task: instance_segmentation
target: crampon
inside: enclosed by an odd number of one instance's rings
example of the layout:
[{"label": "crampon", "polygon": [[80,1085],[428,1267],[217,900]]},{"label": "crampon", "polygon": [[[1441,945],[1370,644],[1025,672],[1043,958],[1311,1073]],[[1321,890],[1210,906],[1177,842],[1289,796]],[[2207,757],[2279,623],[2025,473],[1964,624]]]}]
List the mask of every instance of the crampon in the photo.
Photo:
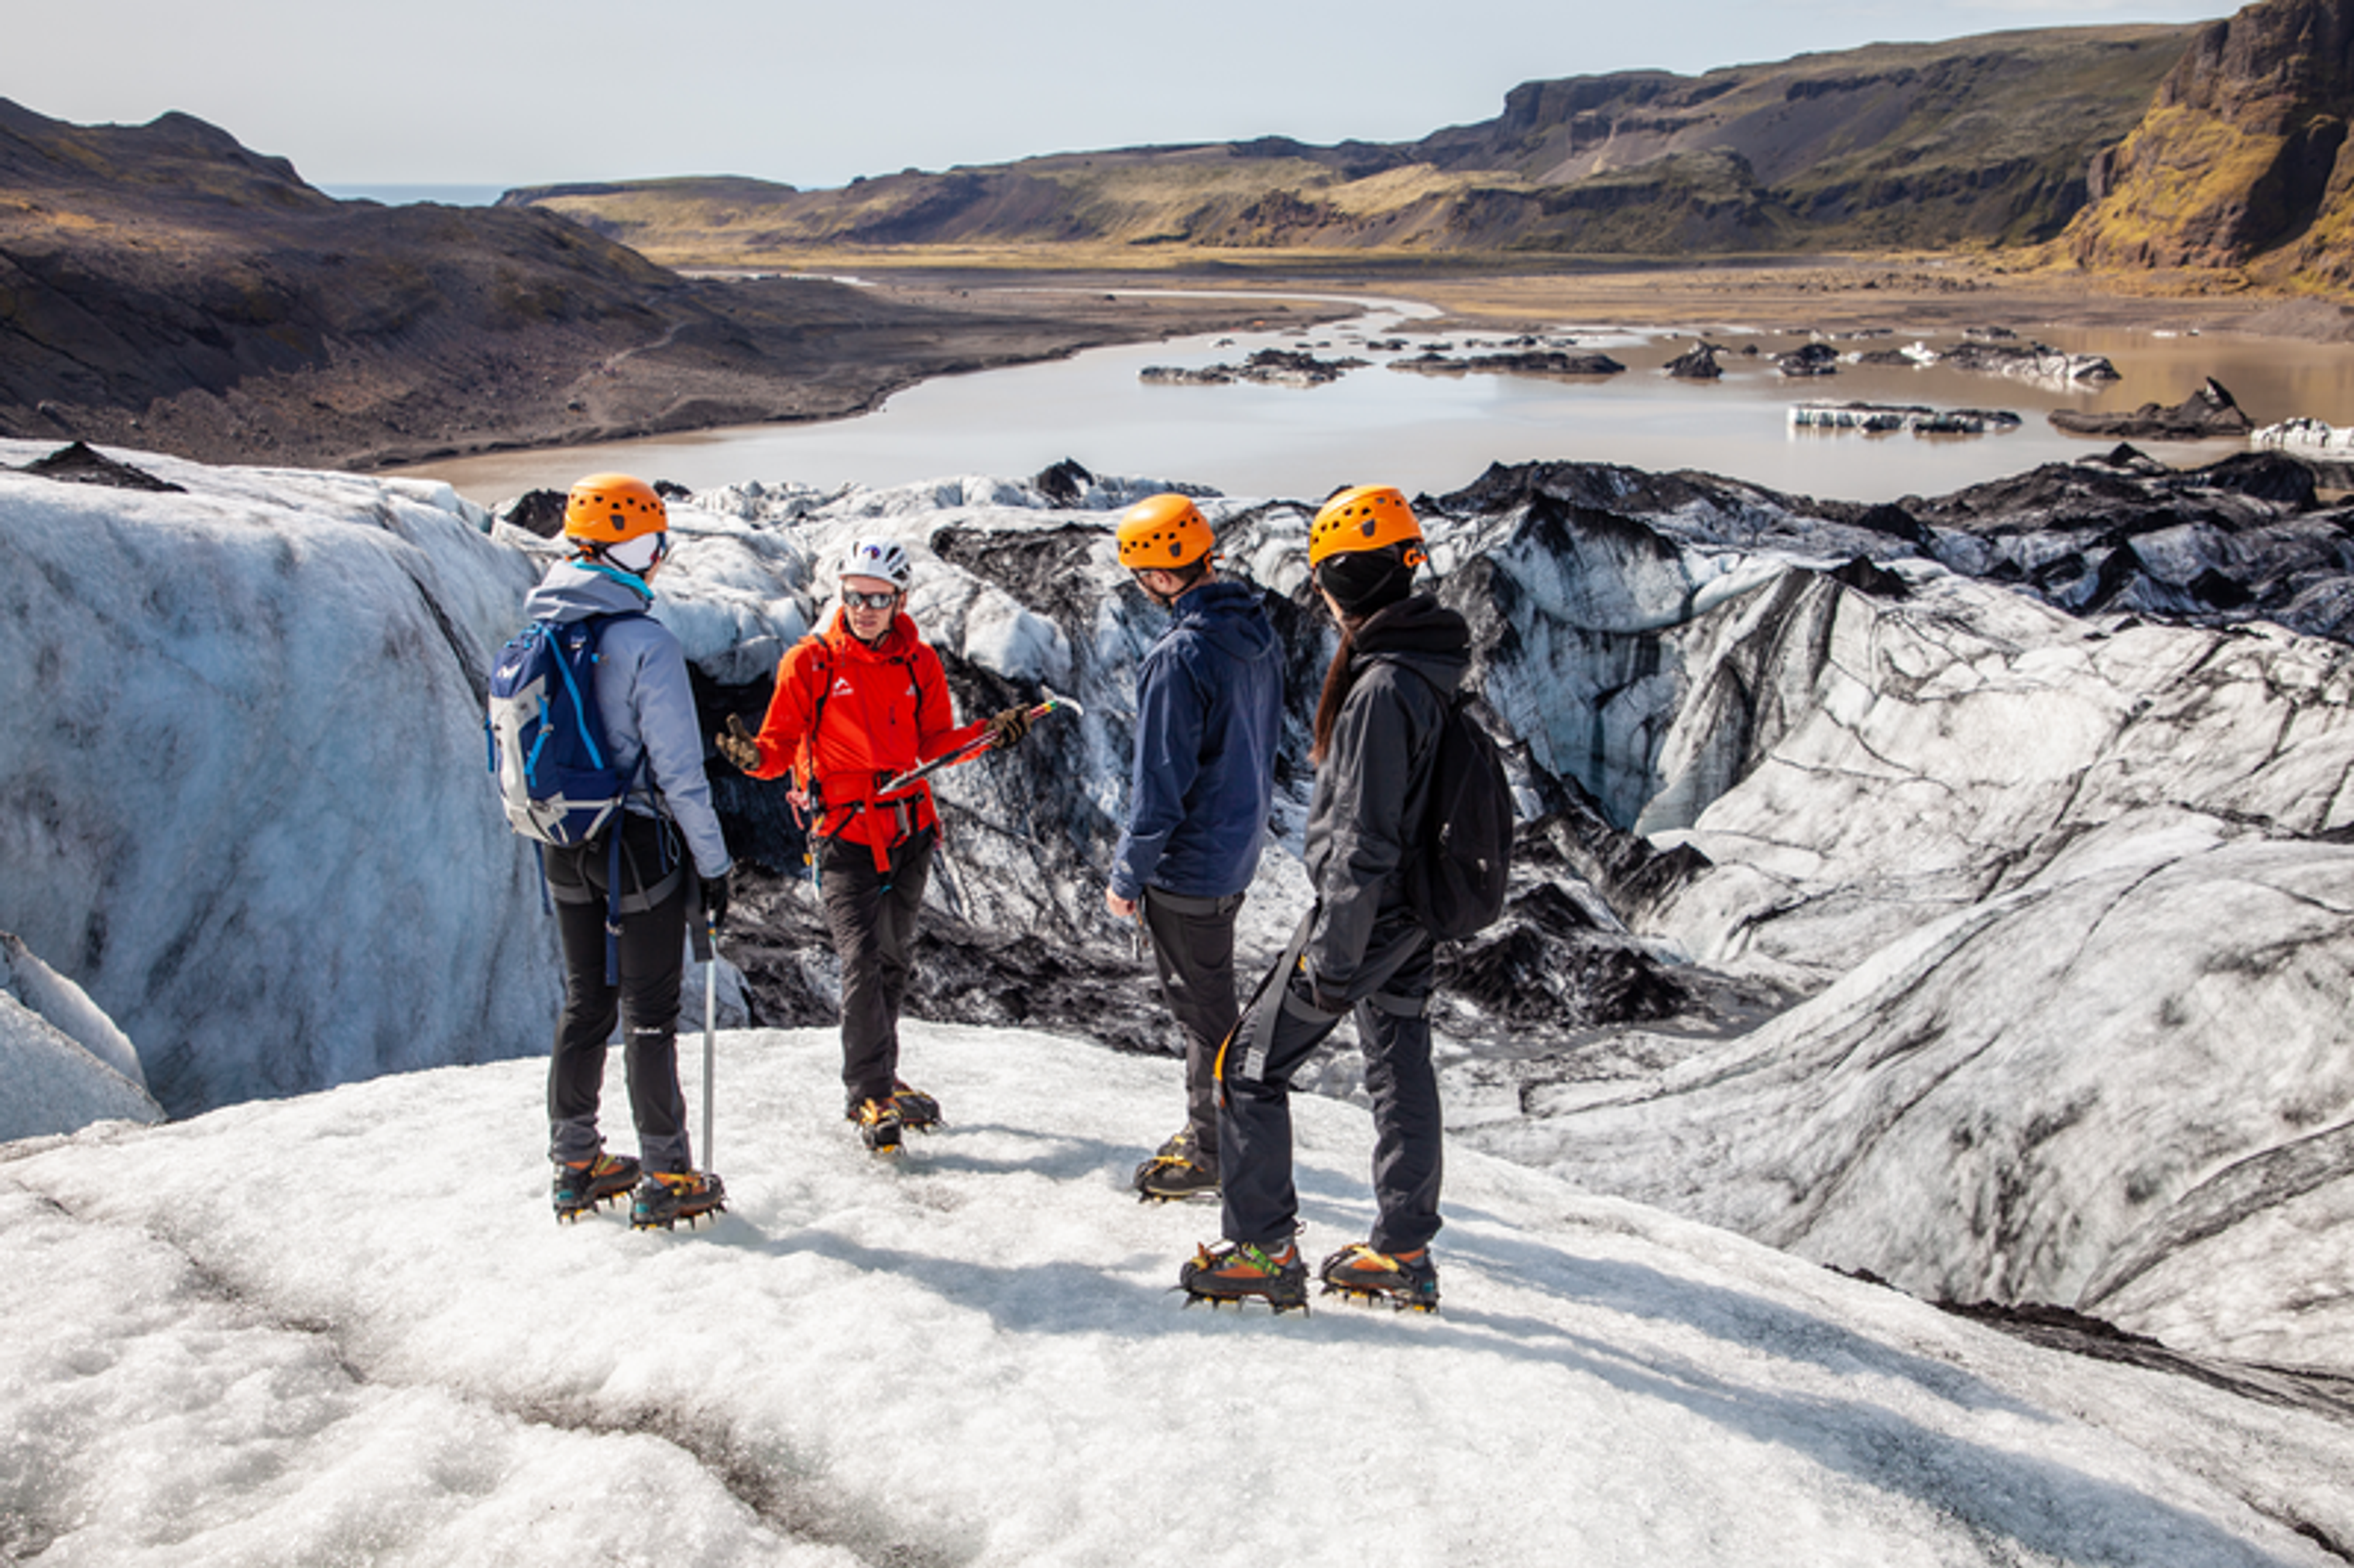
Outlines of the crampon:
[{"label": "crampon", "polygon": [[1363,1302],[1386,1304],[1398,1310],[1437,1311],[1439,1300],[1437,1269],[1426,1247],[1401,1254],[1384,1254],[1366,1243],[1348,1246],[1326,1258],[1319,1269],[1324,1294],[1336,1294]]},{"label": "crampon", "polygon": [[691,1227],[703,1216],[725,1211],[725,1186],[716,1174],[689,1172],[648,1172],[637,1189],[632,1202],[631,1224],[633,1229],[673,1229],[678,1221],[684,1220]]},{"label": "crampon", "polygon": [[632,1158],[599,1153],[590,1160],[557,1164],[553,1183],[553,1203],[556,1219],[561,1224],[573,1224],[582,1214],[628,1195],[640,1178],[639,1162]]},{"label": "crampon", "polygon": [[1295,1245],[1288,1243],[1274,1253],[1246,1243],[1227,1243],[1214,1249],[1204,1245],[1182,1266],[1178,1287],[1185,1292],[1188,1305],[1195,1301],[1240,1304],[1248,1299],[1263,1299],[1276,1313],[1308,1310],[1306,1271]]},{"label": "crampon", "polygon": [[864,1148],[880,1160],[896,1160],[903,1154],[902,1119],[893,1101],[868,1098],[855,1107],[853,1119],[857,1123]]},{"label": "crampon", "polygon": [[1216,1196],[1219,1191],[1219,1178],[1214,1165],[1201,1160],[1196,1142],[1190,1128],[1182,1130],[1161,1145],[1155,1154],[1137,1166],[1131,1182],[1141,1202],[1177,1202],[1197,1196]]}]

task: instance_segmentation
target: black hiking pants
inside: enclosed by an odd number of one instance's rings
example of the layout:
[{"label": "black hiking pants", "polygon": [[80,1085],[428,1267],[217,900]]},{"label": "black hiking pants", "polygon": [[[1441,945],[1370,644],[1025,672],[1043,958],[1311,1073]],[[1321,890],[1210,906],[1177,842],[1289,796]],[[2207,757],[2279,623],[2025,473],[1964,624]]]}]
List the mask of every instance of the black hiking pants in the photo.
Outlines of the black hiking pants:
[{"label": "black hiking pants", "polygon": [[935,832],[928,829],[909,835],[890,852],[888,870],[877,871],[870,846],[836,838],[824,841],[819,863],[822,898],[841,969],[843,1079],[850,1106],[870,1098],[888,1101],[894,1091],[898,1062],[897,1023],[907,986],[918,915],[931,867]]},{"label": "black hiking pants", "polygon": [[[1383,1252],[1412,1251],[1426,1245],[1439,1229],[1443,1128],[1426,1012],[1433,983],[1433,944],[1405,917],[1376,927],[1369,950],[1373,959],[1349,986],[1376,1132],[1372,1171],[1377,1212],[1370,1244]],[[1292,1130],[1288,1102],[1290,1077],[1346,1014],[1317,1009],[1305,980],[1295,974],[1287,985],[1273,987],[1238,1024],[1223,1057],[1221,1118],[1223,1227],[1225,1238],[1278,1251],[1293,1239],[1299,1205],[1292,1173]]]},{"label": "black hiking pants", "polygon": [[1162,999],[1178,1024],[1183,1043],[1189,1128],[1200,1163],[1214,1172],[1220,1168],[1215,1057],[1237,1019],[1234,966],[1234,933],[1243,894],[1218,898],[1192,897],[1147,885],[1140,900]]},{"label": "black hiking pants", "polygon": [[674,1036],[680,1002],[686,909],[692,880],[668,823],[631,812],[621,826],[623,907],[615,948],[619,980],[608,982],[609,844],[599,842],[573,848],[544,847],[544,863],[557,917],[566,970],[566,998],[556,1033],[549,1076],[550,1156],[562,1163],[592,1159],[601,1148],[599,1110],[609,1042],[618,1020],[622,1025],[625,1075],[642,1169],[664,1171],[692,1171],[685,1104],[678,1081]]}]

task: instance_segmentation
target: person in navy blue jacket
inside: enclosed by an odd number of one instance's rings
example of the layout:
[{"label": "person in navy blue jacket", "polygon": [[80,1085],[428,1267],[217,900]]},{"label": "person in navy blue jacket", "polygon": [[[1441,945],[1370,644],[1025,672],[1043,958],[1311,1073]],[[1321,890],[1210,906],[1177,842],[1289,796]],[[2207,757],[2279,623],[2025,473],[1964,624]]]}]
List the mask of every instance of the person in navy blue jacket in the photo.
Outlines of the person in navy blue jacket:
[{"label": "person in navy blue jacket", "polygon": [[1140,502],[1126,514],[1117,532],[1119,558],[1148,597],[1172,611],[1170,623],[1139,667],[1129,818],[1115,851],[1105,904],[1119,920],[1142,916],[1163,998],[1184,1036],[1188,1109],[1186,1126],[1136,1169],[1135,1186],[1144,1199],[1169,1200],[1218,1192],[1219,1164],[1215,1062],[1237,1015],[1233,956],[1235,919],[1257,864],[1269,815],[1284,696],[1282,648],[1254,587],[1217,576],[1214,534],[1191,499],[1166,493]]}]

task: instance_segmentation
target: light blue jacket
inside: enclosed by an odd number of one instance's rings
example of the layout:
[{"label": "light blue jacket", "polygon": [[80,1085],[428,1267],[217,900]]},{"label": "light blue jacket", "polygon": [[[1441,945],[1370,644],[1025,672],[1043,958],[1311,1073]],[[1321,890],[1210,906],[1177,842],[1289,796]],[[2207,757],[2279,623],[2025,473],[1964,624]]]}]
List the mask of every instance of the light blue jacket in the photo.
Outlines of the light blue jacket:
[{"label": "light blue jacket", "polygon": [[[641,614],[611,622],[599,638],[596,698],[609,749],[620,774],[640,781],[626,808],[642,815],[657,816],[656,795],[680,828],[698,872],[707,881],[726,875],[732,863],[711,800],[697,715],[683,650],[669,629]],[[647,609],[653,597],[638,577],[569,559],[557,565],[525,601],[526,616],[559,623]]]}]

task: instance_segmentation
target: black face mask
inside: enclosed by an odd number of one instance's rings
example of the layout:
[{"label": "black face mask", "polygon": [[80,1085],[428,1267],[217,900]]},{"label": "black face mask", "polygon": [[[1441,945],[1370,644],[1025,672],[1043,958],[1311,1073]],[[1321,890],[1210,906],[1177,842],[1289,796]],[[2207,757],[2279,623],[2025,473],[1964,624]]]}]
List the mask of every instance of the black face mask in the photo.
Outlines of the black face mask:
[{"label": "black face mask", "polygon": [[1363,619],[1405,599],[1410,595],[1414,571],[1391,549],[1345,553],[1330,556],[1316,567],[1316,584],[1338,603],[1344,614]]}]

